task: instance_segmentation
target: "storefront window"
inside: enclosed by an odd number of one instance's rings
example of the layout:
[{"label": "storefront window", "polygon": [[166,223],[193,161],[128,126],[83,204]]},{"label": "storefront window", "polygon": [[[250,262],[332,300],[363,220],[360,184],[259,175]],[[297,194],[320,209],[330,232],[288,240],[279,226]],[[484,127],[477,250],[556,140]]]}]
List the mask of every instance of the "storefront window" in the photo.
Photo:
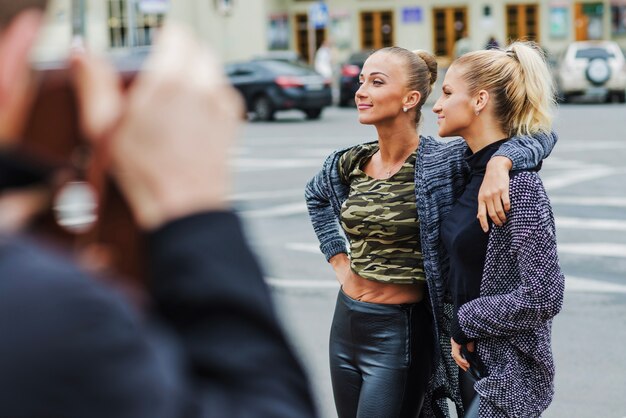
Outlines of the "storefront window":
[{"label": "storefront window", "polygon": [[611,11],[612,33],[614,35],[622,35],[626,34],[626,5],[611,5]]},{"label": "storefront window", "polygon": [[[133,10],[130,10],[130,19],[128,7],[126,0],[108,0],[108,16],[109,44],[111,48],[143,46],[151,45],[155,34],[156,30],[162,26],[164,19],[164,14],[156,13],[143,13],[134,1],[132,5]],[[133,29],[133,33],[129,33],[129,26]],[[129,25],[132,18],[133,24]]]},{"label": "storefront window", "polygon": [[289,33],[288,14],[277,14],[275,15],[271,15],[269,20],[268,37],[268,50],[285,50],[289,48]]},{"label": "storefront window", "polygon": [[550,36],[553,38],[566,38],[568,35],[568,30],[569,12],[568,8],[564,7],[555,7],[550,9]]}]

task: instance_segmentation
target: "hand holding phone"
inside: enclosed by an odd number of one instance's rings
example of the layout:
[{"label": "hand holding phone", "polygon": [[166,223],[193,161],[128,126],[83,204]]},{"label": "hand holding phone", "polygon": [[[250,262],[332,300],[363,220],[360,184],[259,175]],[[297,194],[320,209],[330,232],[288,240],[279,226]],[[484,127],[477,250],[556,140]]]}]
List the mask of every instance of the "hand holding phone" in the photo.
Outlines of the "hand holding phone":
[{"label": "hand holding phone", "polygon": [[138,224],[144,229],[154,229],[171,220],[201,211],[225,209],[230,182],[228,161],[230,147],[239,125],[242,108],[240,97],[228,83],[218,59],[207,49],[198,44],[191,34],[181,28],[169,25],[164,28],[155,47],[144,68],[124,95],[119,81],[111,67],[94,57],[76,56],[72,62],[77,78],[78,94],[84,130],[107,155],[111,171],[128,199]]}]

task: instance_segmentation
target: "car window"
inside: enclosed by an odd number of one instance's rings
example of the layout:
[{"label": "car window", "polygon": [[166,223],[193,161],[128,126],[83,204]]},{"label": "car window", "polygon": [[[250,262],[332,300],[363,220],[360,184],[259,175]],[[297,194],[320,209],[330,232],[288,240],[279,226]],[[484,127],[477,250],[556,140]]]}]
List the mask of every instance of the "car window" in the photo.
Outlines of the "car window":
[{"label": "car window", "polygon": [[226,75],[227,76],[232,76],[237,72],[238,66],[235,64],[228,64],[224,66],[224,71]]},{"label": "car window", "polygon": [[357,54],[354,54],[350,56],[348,60],[349,64],[355,65],[362,66],[369,56],[371,54],[367,53],[361,53]]},{"label": "car window", "polygon": [[225,66],[225,73],[227,77],[233,77],[250,75],[254,73],[253,69],[248,66],[244,64],[230,64]]},{"label": "car window", "polygon": [[589,48],[579,49],[576,53],[575,58],[580,59],[591,59],[600,58],[604,59],[613,58],[616,56],[613,53],[603,48],[597,47],[591,47]]},{"label": "car window", "polygon": [[269,71],[276,74],[296,76],[305,75],[310,75],[315,72],[308,66],[301,64],[294,63],[290,63],[278,61],[263,61],[258,63],[260,66]]}]

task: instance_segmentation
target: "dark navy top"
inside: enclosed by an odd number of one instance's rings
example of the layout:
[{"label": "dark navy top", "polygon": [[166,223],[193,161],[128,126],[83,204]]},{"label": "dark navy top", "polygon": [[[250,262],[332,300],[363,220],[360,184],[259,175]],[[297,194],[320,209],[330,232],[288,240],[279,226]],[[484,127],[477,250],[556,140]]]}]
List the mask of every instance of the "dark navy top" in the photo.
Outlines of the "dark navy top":
[{"label": "dark navy top", "polygon": [[454,307],[451,329],[452,336],[456,342],[462,344],[469,341],[458,325],[457,314],[459,308],[465,303],[479,297],[481,281],[485,262],[488,240],[488,234],[483,231],[477,218],[478,204],[478,193],[484,177],[486,166],[490,159],[498,150],[500,146],[506,139],[491,144],[472,154],[469,148],[466,152],[466,160],[471,170],[469,180],[463,193],[454,204],[450,212],[441,224],[441,238],[450,259],[450,265],[448,281],[448,290],[451,296]]}]

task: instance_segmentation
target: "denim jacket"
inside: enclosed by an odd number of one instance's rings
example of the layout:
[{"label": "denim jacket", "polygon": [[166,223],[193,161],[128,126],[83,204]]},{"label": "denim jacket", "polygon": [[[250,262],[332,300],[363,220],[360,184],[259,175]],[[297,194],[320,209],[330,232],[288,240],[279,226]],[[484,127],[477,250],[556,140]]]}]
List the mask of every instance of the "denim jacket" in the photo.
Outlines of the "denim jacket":
[{"label": "denim jacket", "polygon": [[[421,244],[430,301],[435,324],[436,346],[433,373],[424,405],[423,416],[449,417],[446,398],[451,398],[457,406],[457,412],[463,411],[458,391],[458,367],[450,356],[449,326],[452,313],[452,307],[445,294],[448,266],[448,258],[439,236],[440,224],[464,189],[469,171],[464,155],[467,146],[464,140],[458,139],[445,142],[421,135],[415,166],[415,188],[417,212],[420,225]],[[339,176],[338,159],[348,148],[333,152],[325,161],[322,168],[308,183],[305,189],[305,198],[313,227],[320,243],[320,250],[328,260],[337,253],[348,252],[347,243],[339,222],[341,206],[348,196],[349,186],[342,183]],[[550,154],[558,138],[555,133],[540,134],[533,136],[517,136],[503,144],[494,156],[506,156],[513,162],[513,170],[531,169],[535,167]]]}]

